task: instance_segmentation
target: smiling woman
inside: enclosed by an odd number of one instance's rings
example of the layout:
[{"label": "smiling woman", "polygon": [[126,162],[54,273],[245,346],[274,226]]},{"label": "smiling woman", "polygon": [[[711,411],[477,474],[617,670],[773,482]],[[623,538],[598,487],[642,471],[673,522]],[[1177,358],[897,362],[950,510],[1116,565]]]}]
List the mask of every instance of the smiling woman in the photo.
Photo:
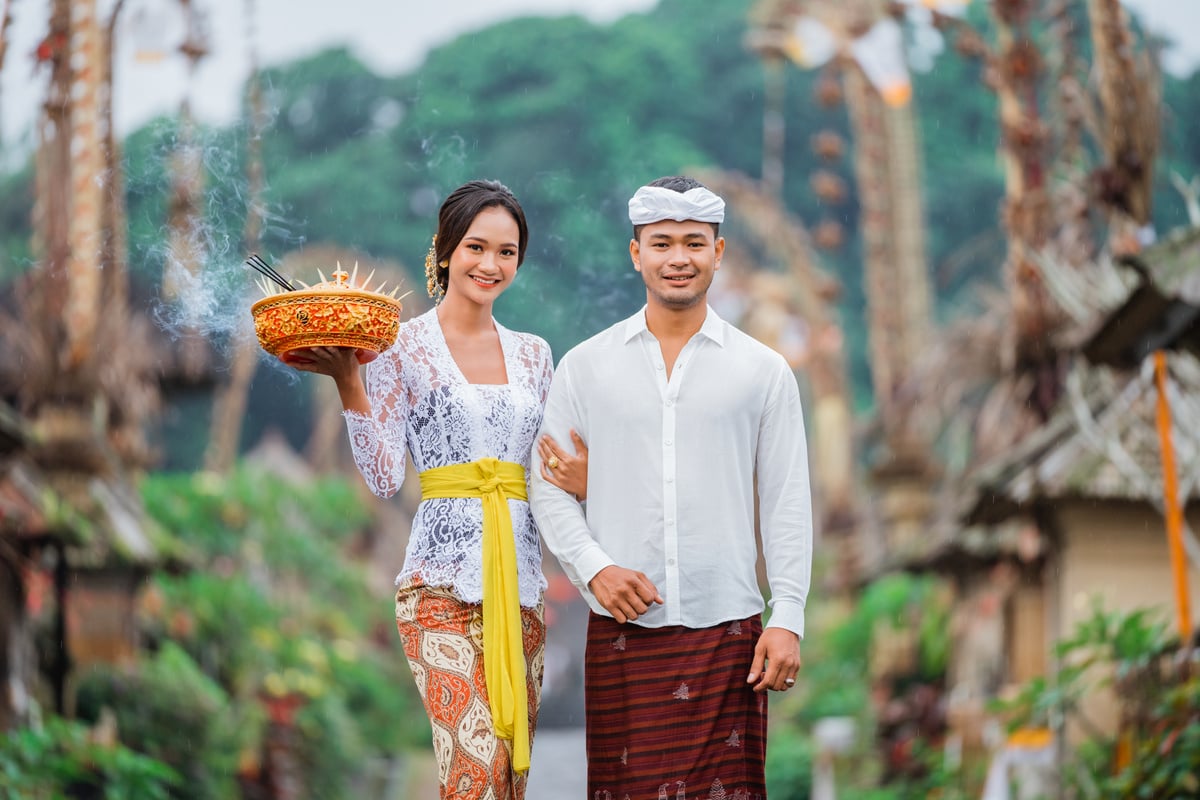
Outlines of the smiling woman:
[{"label": "smiling woman", "polygon": [[[426,265],[429,292],[438,302],[432,310],[401,325],[396,344],[368,365],[365,382],[351,348],[319,347],[294,352],[288,362],[298,369],[332,376],[342,399],[356,464],[372,491],[384,498],[396,494],[405,478],[406,447],[420,476],[422,500],[416,512],[404,564],[397,577],[396,621],[409,664],[429,715],[444,797],[449,786],[463,800],[488,797],[523,798],[539,704],[545,635],[540,541],[527,502],[527,472],[554,366],[549,348],[538,336],[507,330],[492,317],[493,301],[513,283],[530,238],[523,209],[511,192],[499,182],[476,180],[457,188],[443,201]],[[575,466],[554,484],[581,496],[587,492],[583,460],[564,455]]]}]

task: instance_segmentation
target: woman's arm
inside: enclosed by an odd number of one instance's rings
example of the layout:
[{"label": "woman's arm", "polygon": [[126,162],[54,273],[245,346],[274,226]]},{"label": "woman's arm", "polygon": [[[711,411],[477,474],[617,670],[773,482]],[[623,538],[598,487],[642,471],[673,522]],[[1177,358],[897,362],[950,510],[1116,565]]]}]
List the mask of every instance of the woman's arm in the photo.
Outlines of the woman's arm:
[{"label": "woman's arm", "polygon": [[344,410],[355,463],[371,491],[378,496],[386,498],[395,494],[403,483],[405,472],[406,425],[408,408],[400,379],[401,363],[394,353],[390,352],[371,362],[365,382],[353,348],[319,347],[289,353],[284,361],[299,370],[328,375],[335,381]]}]

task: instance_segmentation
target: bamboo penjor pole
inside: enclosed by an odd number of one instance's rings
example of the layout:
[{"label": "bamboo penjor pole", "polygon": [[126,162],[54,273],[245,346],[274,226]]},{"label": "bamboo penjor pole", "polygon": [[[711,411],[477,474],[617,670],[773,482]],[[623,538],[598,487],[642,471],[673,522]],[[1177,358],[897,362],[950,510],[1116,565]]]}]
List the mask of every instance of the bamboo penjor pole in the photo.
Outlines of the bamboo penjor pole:
[{"label": "bamboo penjor pole", "polygon": [[1182,642],[1186,645],[1190,640],[1192,631],[1186,561],[1183,543],[1183,518],[1178,496],[1178,485],[1173,446],[1171,438],[1171,417],[1167,394],[1167,365],[1165,352],[1160,350],[1153,353],[1157,394],[1157,426],[1160,438],[1164,488],[1164,500],[1169,552],[1175,588],[1179,629]]}]

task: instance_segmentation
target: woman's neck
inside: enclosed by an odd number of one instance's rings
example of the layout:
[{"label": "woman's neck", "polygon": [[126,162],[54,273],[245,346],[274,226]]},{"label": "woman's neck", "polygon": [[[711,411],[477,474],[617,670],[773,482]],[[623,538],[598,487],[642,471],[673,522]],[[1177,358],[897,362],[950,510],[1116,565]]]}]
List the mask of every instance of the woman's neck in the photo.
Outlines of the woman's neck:
[{"label": "woman's neck", "polygon": [[494,329],[492,317],[492,304],[482,305],[458,299],[455,295],[447,294],[438,306],[436,312],[442,328],[459,334],[468,335],[490,332]]}]

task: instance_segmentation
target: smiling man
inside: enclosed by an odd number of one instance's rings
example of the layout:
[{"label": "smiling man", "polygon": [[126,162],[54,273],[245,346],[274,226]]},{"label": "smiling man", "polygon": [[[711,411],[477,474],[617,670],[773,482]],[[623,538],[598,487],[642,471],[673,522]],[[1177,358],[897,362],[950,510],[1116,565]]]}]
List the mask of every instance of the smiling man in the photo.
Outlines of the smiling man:
[{"label": "smiling man", "polygon": [[[646,285],[646,305],[631,317],[577,346],[560,360],[547,401],[542,431],[565,443],[576,430],[590,449],[586,508],[546,479],[562,454],[544,439],[535,450],[530,502],[542,536],[591,606],[585,662],[585,684],[589,798],[725,797],[753,800],[765,799],[766,692],[788,690],[798,674],[812,551],[811,507],[805,435],[796,380],[782,357],[720,319],[705,301],[726,246],[718,230],[724,218],[724,201],[691,178],[669,177],[640,188],[629,202],[632,262]],[[765,630],[762,625],[763,597],[756,578],[756,482],[758,512],[772,611]]]}]

